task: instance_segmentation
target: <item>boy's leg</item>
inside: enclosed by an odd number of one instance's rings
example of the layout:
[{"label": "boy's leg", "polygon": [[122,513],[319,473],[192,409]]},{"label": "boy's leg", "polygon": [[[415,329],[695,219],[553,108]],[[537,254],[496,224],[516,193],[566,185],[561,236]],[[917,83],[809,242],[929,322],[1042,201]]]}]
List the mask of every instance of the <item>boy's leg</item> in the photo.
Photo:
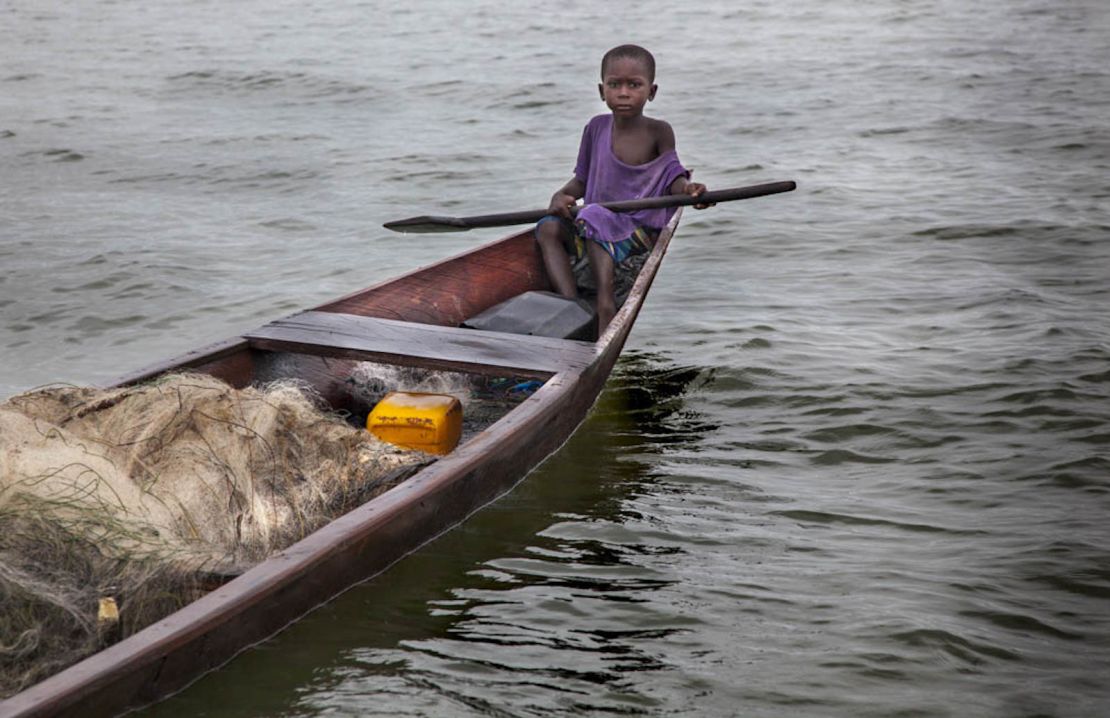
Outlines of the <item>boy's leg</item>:
[{"label": "boy's leg", "polygon": [[549,280],[559,294],[570,299],[577,298],[577,288],[570,263],[570,257],[564,244],[571,239],[570,232],[562,221],[552,220],[542,221],[537,226],[535,232]]},{"label": "boy's leg", "polygon": [[598,334],[602,334],[616,312],[614,285],[614,260],[607,251],[597,242],[590,241],[586,243],[589,260],[593,271],[597,287]]}]

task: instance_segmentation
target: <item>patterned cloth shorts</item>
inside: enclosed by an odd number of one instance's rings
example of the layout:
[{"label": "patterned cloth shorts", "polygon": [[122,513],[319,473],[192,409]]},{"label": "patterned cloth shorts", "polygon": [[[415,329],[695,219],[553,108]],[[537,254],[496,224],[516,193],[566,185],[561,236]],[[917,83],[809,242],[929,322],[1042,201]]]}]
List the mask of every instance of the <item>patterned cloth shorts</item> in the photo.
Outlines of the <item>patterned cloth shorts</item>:
[{"label": "patterned cloth shorts", "polygon": [[639,227],[628,237],[617,242],[606,242],[587,237],[586,226],[584,222],[573,223],[566,219],[555,215],[549,215],[542,218],[537,224],[537,228],[544,223],[550,221],[559,222],[565,231],[564,235],[571,238],[566,247],[575,263],[586,256],[586,241],[593,241],[604,249],[613,259],[616,264],[620,264],[630,257],[648,252],[653,248],[658,231],[647,228]]}]

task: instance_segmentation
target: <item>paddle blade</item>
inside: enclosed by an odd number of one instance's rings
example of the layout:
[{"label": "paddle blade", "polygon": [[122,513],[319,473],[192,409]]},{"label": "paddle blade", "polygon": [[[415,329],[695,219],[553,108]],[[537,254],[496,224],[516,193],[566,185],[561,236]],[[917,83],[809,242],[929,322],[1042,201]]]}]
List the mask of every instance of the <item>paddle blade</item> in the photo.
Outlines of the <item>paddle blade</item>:
[{"label": "paddle blade", "polygon": [[471,227],[460,218],[455,217],[433,216],[426,215],[388,222],[383,225],[387,229],[404,233],[435,233],[460,232],[469,230]]},{"label": "paddle blade", "polygon": [[459,232],[471,229],[506,226],[534,223],[547,214],[547,209],[541,209],[507,213],[461,217],[433,216],[423,216],[402,220],[387,222],[383,226],[388,229],[401,232],[426,233]]}]

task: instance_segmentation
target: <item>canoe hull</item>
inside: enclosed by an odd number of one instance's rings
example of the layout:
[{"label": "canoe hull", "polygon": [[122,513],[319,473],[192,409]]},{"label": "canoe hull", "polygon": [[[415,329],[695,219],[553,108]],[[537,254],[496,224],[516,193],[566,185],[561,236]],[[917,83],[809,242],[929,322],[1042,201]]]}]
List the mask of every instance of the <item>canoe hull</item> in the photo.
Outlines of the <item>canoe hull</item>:
[{"label": "canoe hull", "polygon": [[[506,492],[570,437],[594,403],[621,351],[678,223],[677,214],[645,263],[627,301],[597,343],[574,342],[577,357],[588,351],[588,360],[552,374],[538,390],[498,422],[394,488],[347,513],[302,540],[157,623],[0,703],[0,716],[93,716],[117,714],[167,697],[356,584],[374,576]],[[531,235],[522,233],[341,299],[316,309],[447,327],[520,291],[547,287]],[[253,381],[261,351],[260,342],[239,336],[123,377],[118,384],[135,383],[168,371],[188,369],[212,374],[240,387]],[[345,364],[309,359],[303,377],[339,408],[343,408],[334,368]],[[474,281],[485,270],[487,281]]]}]

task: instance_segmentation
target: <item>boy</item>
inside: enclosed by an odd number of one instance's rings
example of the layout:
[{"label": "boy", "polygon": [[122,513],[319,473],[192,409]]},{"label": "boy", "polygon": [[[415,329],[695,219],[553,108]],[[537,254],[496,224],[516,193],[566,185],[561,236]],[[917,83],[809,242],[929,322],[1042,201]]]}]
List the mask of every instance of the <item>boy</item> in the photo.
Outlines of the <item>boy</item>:
[{"label": "boy", "polygon": [[[645,210],[633,213],[614,213],[594,203],[675,194],[701,195],[706,189],[704,185],[689,181],[689,172],[680,164],[675,148],[675,134],[668,123],[643,116],[644,105],[656,95],[654,57],[645,49],[635,45],[622,45],[609,50],[602,59],[599,92],[612,114],[594,116],[584,130],[574,177],[554,194],[549,205],[550,214],[538,223],[535,231],[548,275],[558,294],[575,299],[577,289],[567,254],[584,244],[597,284],[598,335],[603,333],[616,312],[613,279],[615,263],[651,249],[656,237],[672,216],[674,209]],[[571,208],[580,197],[587,203],[572,221]]]}]

